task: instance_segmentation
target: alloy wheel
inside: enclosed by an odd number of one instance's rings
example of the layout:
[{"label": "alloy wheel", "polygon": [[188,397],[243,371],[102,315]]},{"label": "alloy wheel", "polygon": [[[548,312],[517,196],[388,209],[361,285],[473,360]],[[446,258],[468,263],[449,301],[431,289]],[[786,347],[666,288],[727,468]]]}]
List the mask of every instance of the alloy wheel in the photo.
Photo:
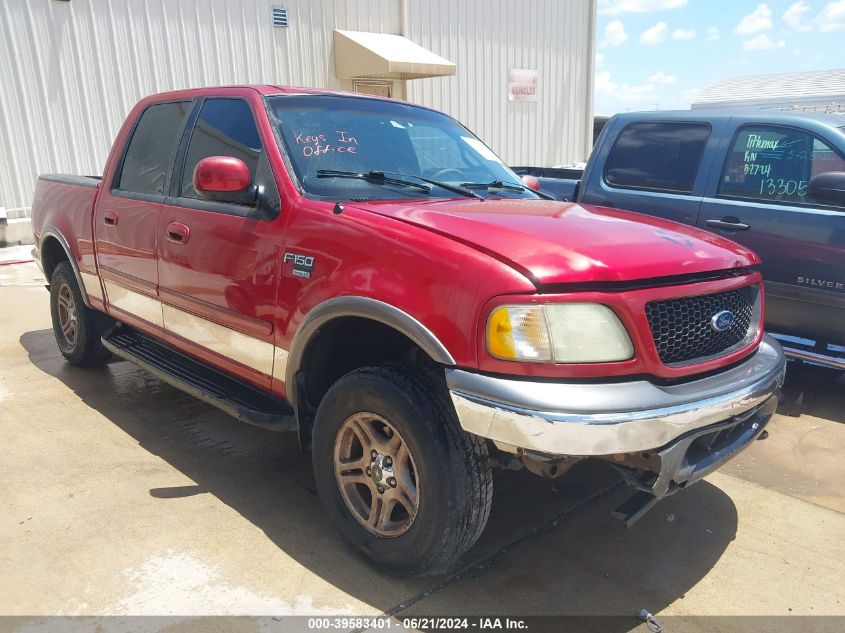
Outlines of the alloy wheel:
[{"label": "alloy wheel", "polygon": [[419,508],[419,484],[413,459],[404,440],[390,422],[375,413],[360,412],[349,417],[341,426],[335,438],[334,459],[335,478],[342,497],[349,511],[362,526],[375,535],[387,538],[399,536],[410,529]]}]

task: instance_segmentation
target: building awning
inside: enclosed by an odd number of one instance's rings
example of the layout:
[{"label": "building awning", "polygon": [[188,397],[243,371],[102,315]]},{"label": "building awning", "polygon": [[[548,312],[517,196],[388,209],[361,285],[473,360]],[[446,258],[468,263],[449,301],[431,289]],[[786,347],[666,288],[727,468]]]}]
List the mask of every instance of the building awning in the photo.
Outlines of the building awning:
[{"label": "building awning", "polygon": [[456,65],[402,36],[381,33],[335,30],[334,35],[336,74],[338,78],[362,78],[411,79],[455,75]]}]

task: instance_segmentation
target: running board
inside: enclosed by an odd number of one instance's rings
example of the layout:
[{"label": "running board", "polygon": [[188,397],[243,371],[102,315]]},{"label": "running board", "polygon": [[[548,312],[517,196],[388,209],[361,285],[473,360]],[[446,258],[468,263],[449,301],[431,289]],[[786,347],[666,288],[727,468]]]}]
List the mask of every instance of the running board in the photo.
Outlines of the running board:
[{"label": "running board", "polygon": [[205,364],[167,346],[127,326],[117,325],[102,336],[102,344],[115,355],[137,365],[168,384],[226,412],[240,421],[275,431],[294,431],[298,429],[294,412],[287,402],[270,394],[212,368]]},{"label": "running board", "polygon": [[841,346],[835,346],[817,341],[772,333],[772,336],[778,340],[782,347],[786,356],[790,358],[835,369],[845,370],[845,349]]},{"label": "running board", "polygon": [[781,341],[784,352],[787,357],[835,369],[845,370],[845,357],[830,355],[804,349],[797,346],[793,347]]}]

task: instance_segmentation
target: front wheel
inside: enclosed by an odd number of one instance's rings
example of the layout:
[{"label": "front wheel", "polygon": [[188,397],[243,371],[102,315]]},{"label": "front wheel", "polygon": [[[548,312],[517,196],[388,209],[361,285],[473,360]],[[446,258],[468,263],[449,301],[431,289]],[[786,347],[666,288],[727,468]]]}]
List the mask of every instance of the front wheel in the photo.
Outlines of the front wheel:
[{"label": "front wheel", "polygon": [[448,570],[476,541],[488,519],[492,497],[492,476],[485,442],[461,430],[444,385],[426,371],[393,365],[362,368],[346,375],[331,387],[321,402],[315,418],[312,455],[317,488],[326,513],[345,538],[380,567],[398,574],[434,574]]}]

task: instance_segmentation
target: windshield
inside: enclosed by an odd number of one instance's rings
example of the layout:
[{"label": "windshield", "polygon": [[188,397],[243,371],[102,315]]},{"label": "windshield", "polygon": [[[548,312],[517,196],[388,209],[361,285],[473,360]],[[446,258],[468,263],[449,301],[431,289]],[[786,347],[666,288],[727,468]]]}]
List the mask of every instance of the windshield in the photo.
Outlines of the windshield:
[{"label": "windshield", "polygon": [[[332,199],[364,199],[455,198],[458,186],[471,196],[533,198],[539,197],[521,184],[520,179],[472,133],[444,114],[408,104],[382,100],[331,95],[279,95],[267,99],[272,114],[297,178],[307,193]],[[390,177],[372,177],[373,172]],[[437,184],[451,185],[450,190]]]}]

